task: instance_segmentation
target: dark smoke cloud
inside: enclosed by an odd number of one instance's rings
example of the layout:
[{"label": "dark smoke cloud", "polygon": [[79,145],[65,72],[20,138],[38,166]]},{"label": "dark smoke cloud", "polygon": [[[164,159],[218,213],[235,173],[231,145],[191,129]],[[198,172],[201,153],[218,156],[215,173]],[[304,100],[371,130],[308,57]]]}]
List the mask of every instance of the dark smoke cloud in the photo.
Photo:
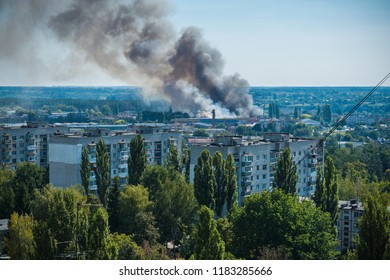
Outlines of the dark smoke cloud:
[{"label": "dark smoke cloud", "polygon": [[[258,110],[253,104],[252,97],[247,93],[248,83],[237,74],[230,76],[223,76],[224,63],[221,53],[205,41],[200,30],[193,27],[188,28],[178,37],[172,24],[168,19],[172,9],[169,1],[161,0],[130,0],[126,1],[116,0],[91,0],[61,1],[61,5],[54,6],[52,1],[47,0],[21,1],[12,1],[0,0],[0,14],[3,18],[3,10],[5,5],[9,13],[19,15],[15,18],[7,17],[6,22],[9,28],[13,26],[20,26],[20,7],[34,9],[27,13],[27,19],[38,21],[30,26],[47,26],[65,46],[71,45],[73,51],[84,56],[88,62],[93,62],[111,76],[128,83],[133,76],[146,78],[150,86],[155,87],[154,94],[161,95],[166,99],[170,100],[174,108],[182,110],[195,114],[199,112],[209,112],[214,108],[219,115],[231,115],[248,116],[258,114]],[[23,42],[30,36],[34,36],[32,32],[28,33],[28,24],[22,24],[22,27],[13,34],[6,49],[14,52],[11,48],[15,41]],[[0,30],[2,36],[4,30]]]}]

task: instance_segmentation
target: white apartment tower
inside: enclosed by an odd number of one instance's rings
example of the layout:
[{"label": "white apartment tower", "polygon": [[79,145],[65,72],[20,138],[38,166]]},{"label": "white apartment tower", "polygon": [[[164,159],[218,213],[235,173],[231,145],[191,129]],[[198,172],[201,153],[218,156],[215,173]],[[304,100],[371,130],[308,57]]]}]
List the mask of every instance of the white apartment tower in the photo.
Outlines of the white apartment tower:
[{"label": "white apartment tower", "polygon": [[[241,136],[215,136],[214,143],[207,145],[191,145],[191,166],[190,179],[192,183],[194,179],[194,168],[198,158],[203,150],[208,150],[212,156],[219,150],[225,159],[228,154],[233,154],[235,159],[236,164],[238,188],[238,196],[239,204],[242,204],[244,197],[251,194],[261,192],[272,188],[274,177],[274,173],[278,157],[286,147],[290,147],[293,158],[296,163],[300,162],[297,169],[299,177],[297,187],[297,192],[299,196],[308,197],[314,193],[316,178],[317,164],[319,163],[323,166],[324,157],[322,143],[316,149],[317,144],[321,142],[317,139],[291,138],[290,135],[282,133],[267,133],[264,138],[256,138],[246,139]],[[307,154],[307,157],[303,160],[302,160]]]},{"label": "white apartment tower", "polygon": [[[122,185],[127,184],[128,170],[127,162],[130,150],[129,146],[130,142],[137,133],[141,134],[144,140],[148,164],[164,164],[170,146],[175,144],[180,154],[181,148],[181,136],[179,132],[165,129],[161,127],[150,127],[144,126],[138,128],[132,132],[123,132],[98,129],[89,131],[87,133],[77,134],[59,135],[51,138],[49,147],[50,165],[50,182],[57,187],[67,187],[81,183],[80,166],[82,150],[85,145],[88,148],[90,156],[90,162],[93,167],[96,162],[96,145],[101,138],[106,142],[110,160],[111,177],[119,176]],[[97,190],[95,174],[92,167],[90,179],[90,187],[91,191]]]}]

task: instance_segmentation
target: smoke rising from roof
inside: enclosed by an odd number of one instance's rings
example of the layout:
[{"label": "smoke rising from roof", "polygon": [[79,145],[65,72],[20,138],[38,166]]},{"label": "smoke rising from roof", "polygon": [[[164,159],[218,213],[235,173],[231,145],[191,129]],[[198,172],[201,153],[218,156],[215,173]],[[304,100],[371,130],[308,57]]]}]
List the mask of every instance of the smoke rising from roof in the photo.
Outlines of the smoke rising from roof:
[{"label": "smoke rising from roof", "polygon": [[[193,114],[214,109],[218,115],[230,115],[249,116],[258,114],[258,110],[253,104],[252,98],[247,92],[249,83],[237,74],[223,77],[224,62],[221,53],[206,42],[200,30],[191,26],[178,35],[169,19],[173,8],[167,0],[130,0],[126,1],[114,0],[93,0],[61,1],[62,5],[53,5],[53,1],[44,0],[26,1],[14,1],[0,0],[0,18],[6,21],[7,28],[0,28],[0,34],[2,38],[6,31],[13,30],[7,38],[7,43],[0,43],[3,51],[4,46],[8,55],[18,55],[24,47],[24,42],[33,42],[34,30],[47,28],[59,40],[66,46],[70,46],[73,52],[84,57],[86,61],[92,62],[108,74],[129,84],[131,77],[138,76],[148,81],[148,86],[155,87],[154,91],[145,91],[149,97],[162,97],[170,101],[174,109],[186,111]],[[20,49],[12,49],[14,45],[20,46]]]}]

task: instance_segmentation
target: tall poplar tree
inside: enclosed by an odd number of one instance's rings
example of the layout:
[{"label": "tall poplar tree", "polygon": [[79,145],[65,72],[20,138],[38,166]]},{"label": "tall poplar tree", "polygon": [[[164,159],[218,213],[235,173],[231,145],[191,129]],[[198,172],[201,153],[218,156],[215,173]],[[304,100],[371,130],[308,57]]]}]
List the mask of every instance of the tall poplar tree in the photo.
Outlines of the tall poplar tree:
[{"label": "tall poplar tree", "polygon": [[181,164],[179,155],[177,147],[175,145],[171,145],[170,144],[169,149],[167,156],[167,160],[166,164],[168,168],[169,169],[181,173]]},{"label": "tall poplar tree", "polygon": [[82,151],[80,168],[80,172],[82,185],[84,189],[86,195],[89,195],[90,176],[91,167],[90,166],[89,152],[87,147],[84,146]]},{"label": "tall poplar tree", "polygon": [[216,183],[212,165],[212,158],[207,150],[204,150],[199,157],[197,163],[194,168],[194,188],[195,196],[197,200],[200,205],[204,205],[213,210],[215,205],[214,193],[215,185]]},{"label": "tall poplar tree", "polygon": [[99,198],[100,202],[104,205],[106,205],[106,199],[107,191],[111,183],[110,174],[110,161],[105,141],[101,138],[97,144],[96,151],[96,166],[95,170],[96,176],[97,191]]},{"label": "tall poplar tree", "polygon": [[214,195],[215,203],[215,212],[217,216],[217,217],[221,217],[222,215],[223,208],[226,201],[226,185],[225,166],[225,162],[222,155],[218,150],[214,155],[213,160],[213,164],[215,179],[216,184],[215,185]]},{"label": "tall poplar tree", "polygon": [[278,160],[277,165],[275,172],[275,178],[273,184],[273,188],[279,188],[283,190],[285,194],[296,194],[296,185],[298,180],[297,169],[292,157],[291,152],[289,148],[285,148],[282,153]]},{"label": "tall poplar tree", "polygon": [[112,185],[108,192],[107,205],[108,220],[111,232],[116,232],[118,231],[119,221],[119,198],[120,190],[119,192],[120,184],[120,178],[116,175],[113,179]]},{"label": "tall poplar tree", "polygon": [[317,170],[317,176],[316,183],[313,200],[316,206],[320,209],[324,211],[325,211],[326,199],[326,194],[324,188],[323,174],[320,163],[319,165],[318,163]]},{"label": "tall poplar tree", "polygon": [[217,222],[213,218],[213,211],[205,206],[202,206],[199,213],[199,222],[194,231],[192,235],[194,239],[195,243],[194,254],[194,258],[198,260],[223,260],[225,255],[225,244],[220,235],[217,228]]},{"label": "tall poplar tree", "polygon": [[137,134],[130,142],[130,155],[128,161],[128,183],[131,185],[139,185],[141,177],[145,170],[146,169],[147,161],[146,153],[144,145],[144,141],[141,135]]},{"label": "tall poplar tree", "polygon": [[182,152],[182,163],[184,167],[184,173],[185,179],[187,183],[190,183],[190,159],[191,155],[190,154],[190,150],[189,148],[185,148]]},{"label": "tall poplar tree", "polygon": [[237,199],[237,183],[236,168],[235,164],[234,157],[232,154],[228,154],[227,158],[225,161],[225,166],[226,188],[226,198],[227,210],[228,212],[232,210],[233,209],[233,205],[236,203]]},{"label": "tall poplar tree", "polygon": [[332,158],[328,156],[325,161],[324,174],[324,182],[325,204],[325,208],[324,210],[330,214],[333,225],[337,222],[339,212],[338,207],[338,202],[339,198],[338,193],[338,189],[335,166]]}]

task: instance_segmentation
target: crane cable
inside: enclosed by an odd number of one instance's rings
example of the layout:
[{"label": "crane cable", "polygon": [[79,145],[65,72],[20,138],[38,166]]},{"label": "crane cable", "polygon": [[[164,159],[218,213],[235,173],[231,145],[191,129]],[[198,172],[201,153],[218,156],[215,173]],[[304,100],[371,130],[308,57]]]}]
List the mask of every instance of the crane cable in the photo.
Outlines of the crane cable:
[{"label": "crane cable", "polygon": [[[312,151],[319,147],[321,147],[326,139],[338,128],[342,125],[343,122],[347,119],[375,92],[390,76],[390,71],[384,78],[376,84],[376,86],[371,89],[354,107],[342,118],[322,137],[319,140],[315,147],[311,148]],[[295,164],[298,165],[309,156],[312,154],[308,153]]]}]

